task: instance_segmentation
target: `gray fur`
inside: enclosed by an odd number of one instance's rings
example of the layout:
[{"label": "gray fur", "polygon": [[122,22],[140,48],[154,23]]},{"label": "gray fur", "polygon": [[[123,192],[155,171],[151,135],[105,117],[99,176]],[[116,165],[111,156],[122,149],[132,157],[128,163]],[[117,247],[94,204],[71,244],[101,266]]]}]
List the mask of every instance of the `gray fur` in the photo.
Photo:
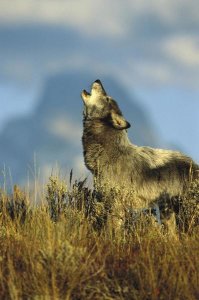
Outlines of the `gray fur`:
[{"label": "gray fur", "polygon": [[126,129],[130,127],[130,125],[123,116],[116,102],[110,97],[106,93],[100,81],[98,80],[92,84],[91,94],[83,90],[82,95],[84,103],[83,134],[82,138],[85,164],[94,176],[95,183],[99,186],[119,187],[121,190],[133,192],[136,200],[134,204],[136,206],[143,207],[159,199],[163,195],[167,195],[171,198],[183,195],[189,185],[190,181],[198,176],[199,166],[190,158],[179,152],[170,150],[156,149],[148,147],[139,147],[131,143],[128,138]]}]

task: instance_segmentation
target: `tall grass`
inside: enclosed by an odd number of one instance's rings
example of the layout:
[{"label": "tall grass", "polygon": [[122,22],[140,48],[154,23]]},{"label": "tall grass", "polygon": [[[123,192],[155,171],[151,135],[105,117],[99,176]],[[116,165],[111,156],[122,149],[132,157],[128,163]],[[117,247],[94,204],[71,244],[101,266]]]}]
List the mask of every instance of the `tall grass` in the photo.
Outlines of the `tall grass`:
[{"label": "tall grass", "polygon": [[[62,181],[56,177],[51,177],[47,186],[42,204],[32,206],[27,194],[15,185],[13,195],[7,195],[5,191],[0,191],[0,299],[123,299],[199,299],[199,231],[197,226],[190,225],[188,233],[182,232],[171,236],[158,224],[152,216],[144,215],[137,219],[135,223],[129,223],[125,226],[116,227],[112,217],[112,210],[107,204],[110,199],[99,199],[100,197],[85,187],[85,181],[76,181],[70,188]],[[198,184],[194,184],[186,196],[188,202],[197,202],[196,196],[199,192]],[[195,219],[196,210],[189,210],[190,221]]]}]

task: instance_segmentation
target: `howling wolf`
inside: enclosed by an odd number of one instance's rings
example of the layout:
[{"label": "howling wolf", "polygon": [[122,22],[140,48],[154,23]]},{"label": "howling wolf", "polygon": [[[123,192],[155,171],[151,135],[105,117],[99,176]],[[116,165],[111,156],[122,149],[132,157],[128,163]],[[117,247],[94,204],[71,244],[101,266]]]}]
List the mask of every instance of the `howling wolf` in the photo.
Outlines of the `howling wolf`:
[{"label": "howling wolf", "polygon": [[108,96],[100,80],[96,80],[92,85],[90,93],[83,89],[81,96],[84,104],[83,121],[83,136],[82,138],[85,164],[92,173],[94,177],[94,184],[99,187],[102,186],[110,189],[116,187],[125,192],[127,190],[133,194],[132,203],[133,207],[137,208],[146,207],[151,204],[157,202],[162,198],[173,199],[178,198],[184,194],[190,183],[190,181],[198,177],[199,166],[189,157],[179,152],[170,150],[156,149],[149,147],[140,147],[131,143],[128,138],[127,131],[131,124],[124,118],[120,109],[116,101]]}]

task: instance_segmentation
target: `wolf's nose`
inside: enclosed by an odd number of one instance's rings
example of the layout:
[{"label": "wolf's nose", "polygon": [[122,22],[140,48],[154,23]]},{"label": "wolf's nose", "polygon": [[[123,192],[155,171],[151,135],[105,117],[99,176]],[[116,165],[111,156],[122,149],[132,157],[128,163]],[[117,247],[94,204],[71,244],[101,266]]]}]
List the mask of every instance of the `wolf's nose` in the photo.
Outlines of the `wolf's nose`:
[{"label": "wolf's nose", "polygon": [[98,79],[94,82],[101,85],[101,81]]}]

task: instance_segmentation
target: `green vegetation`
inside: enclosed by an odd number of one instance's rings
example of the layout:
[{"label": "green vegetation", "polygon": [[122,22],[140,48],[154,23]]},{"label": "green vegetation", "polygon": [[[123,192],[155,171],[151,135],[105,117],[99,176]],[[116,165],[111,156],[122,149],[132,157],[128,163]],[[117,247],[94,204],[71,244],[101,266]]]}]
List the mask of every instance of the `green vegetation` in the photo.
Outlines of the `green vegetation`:
[{"label": "green vegetation", "polygon": [[[69,187],[56,177],[51,177],[39,205],[30,205],[31,201],[28,193],[15,186],[12,195],[8,195],[4,190],[0,191],[0,299],[98,299],[199,299],[199,231],[195,223],[198,217],[196,213],[197,207],[184,209],[184,203],[182,218],[188,215],[190,221],[187,232],[182,232],[171,235],[164,231],[162,227],[155,222],[153,216],[145,215],[139,217],[135,223],[128,222],[124,225],[117,226],[113,219],[110,196],[105,201],[85,187],[85,181],[76,182]],[[188,203],[197,202],[199,194],[199,182],[194,182],[185,198]]]}]

